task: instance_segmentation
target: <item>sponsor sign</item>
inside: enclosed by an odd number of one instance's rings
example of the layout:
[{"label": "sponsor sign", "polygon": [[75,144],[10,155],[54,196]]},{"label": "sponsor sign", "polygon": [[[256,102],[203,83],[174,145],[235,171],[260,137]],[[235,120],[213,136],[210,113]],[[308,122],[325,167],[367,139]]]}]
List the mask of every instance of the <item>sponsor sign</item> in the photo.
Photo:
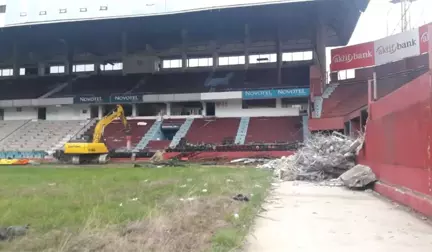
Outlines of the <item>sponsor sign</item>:
[{"label": "sponsor sign", "polygon": [[370,42],[346,47],[338,48],[331,50],[331,62],[330,69],[332,72],[337,71],[365,67],[372,66],[375,64],[374,51],[374,42]]},{"label": "sponsor sign", "polygon": [[420,49],[420,54],[427,53],[429,49],[429,41],[430,35],[429,37],[428,26],[430,25],[424,25],[419,28],[419,33]]},{"label": "sponsor sign", "polygon": [[75,97],[74,98],[74,104],[81,104],[98,103],[105,103],[109,101],[109,98],[100,96],[77,96]]},{"label": "sponsor sign", "polygon": [[74,104],[94,104],[113,103],[119,104],[126,103],[136,103],[141,102],[143,101],[142,96],[143,95],[111,95],[110,97],[96,96],[80,96],[74,97]]},{"label": "sponsor sign", "polygon": [[141,95],[111,95],[110,100],[111,103],[133,103],[142,102],[143,100],[143,96]]},{"label": "sponsor sign", "polygon": [[265,90],[243,91],[242,95],[243,99],[262,99],[281,98],[287,98],[304,97],[308,97],[310,93],[310,92],[309,88],[297,88],[293,89],[283,89]]},{"label": "sponsor sign", "polygon": [[375,42],[375,65],[379,65],[400,60],[409,57],[416,56],[420,54],[420,48],[419,33],[418,29],[414,29],[416,30],[409,31],[384,38]]}]

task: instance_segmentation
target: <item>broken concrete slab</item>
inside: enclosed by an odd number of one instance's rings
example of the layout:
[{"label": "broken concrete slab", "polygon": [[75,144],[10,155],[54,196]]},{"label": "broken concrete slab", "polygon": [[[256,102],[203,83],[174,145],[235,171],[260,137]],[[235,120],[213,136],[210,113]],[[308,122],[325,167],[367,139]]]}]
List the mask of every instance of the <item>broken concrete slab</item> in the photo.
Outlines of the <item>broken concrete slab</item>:
[{"label": "broken concrete slab", "polygon": [[340,180],[343,182],[346,187],[351,188],[363,188],[376,181],[377,181],[377,179],[371,168],[367,166],[359,164],[344,173],[340,176]]}]

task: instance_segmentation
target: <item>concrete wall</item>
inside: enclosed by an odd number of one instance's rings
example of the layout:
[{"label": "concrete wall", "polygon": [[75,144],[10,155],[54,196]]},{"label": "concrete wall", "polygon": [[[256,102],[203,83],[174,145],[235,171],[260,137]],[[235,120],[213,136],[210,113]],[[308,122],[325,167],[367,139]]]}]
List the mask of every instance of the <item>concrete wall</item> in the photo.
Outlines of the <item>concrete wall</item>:
[{"label": "concrete wall", "polygon": [[55,106],[47,107],[46,112],[47,110],[46,119],[49,120],[83,120],[90,119],[90,106],[86,105],[74,105],[72,106],[61,106],[59,107]]},{"label": "concrete wall", "polygon": [[[242,109],[242,100],[228,100],[216,103],[215,115],[218,117],[248,117],[277,116],[299,116],[299,108],[282,108],[280,99],[278,99],[276,104],[276,108],[264,108]],[[223,103],[223,106],[217,104],[219,103]]]},{"label": "concrete wall", "polygon": [[[5,108],[4,111],[4,120],[26,120],[37,119],[38,117],[38,109],[34,107],[23,107],[21,108]],[[17,111],[20,110],[22,111]]]}]

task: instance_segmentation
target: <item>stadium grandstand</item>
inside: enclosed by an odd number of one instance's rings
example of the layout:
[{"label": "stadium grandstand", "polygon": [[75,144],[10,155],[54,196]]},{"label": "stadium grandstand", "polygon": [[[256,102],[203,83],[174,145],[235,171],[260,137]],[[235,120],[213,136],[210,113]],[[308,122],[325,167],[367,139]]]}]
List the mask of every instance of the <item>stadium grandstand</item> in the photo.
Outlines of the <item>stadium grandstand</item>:
[{"label": "stadium grandstand", "polygon": [[[332,79],[331,85],[327,85],[325,47],[346,45],[362,12],[367,6],[369,0],[302,0],[269,1],[245,0],[217,1],[193,1],[180,4],[173,0],[142,0],[139,7],[134,0],[114,1],[75,2],[71,1],[22,1],[2,0],[0,6],[0,90],[0,158],[46,158],[70,140],[79,139],[91,133],[97,122],[120,104],[124,107],[130,128],[131,136],[124,135],[120,120],[106,126],[103,138],[108,147],[120,157],[127,157],[133,153],[144,156],[157,150],[164,149],[183,151],[188,148],[202,150],[288,150],[309,135],[310,119],[341,116],[367,104],[367,79],[372,71],[368,69],[357,70],[355,79],[345,80]],[[377,74],[389,74],[384,66]],[[389,90],[380,90],[378,95],[384,95]],[[342,129],[338,127],[317,129],[311,130]]]}]

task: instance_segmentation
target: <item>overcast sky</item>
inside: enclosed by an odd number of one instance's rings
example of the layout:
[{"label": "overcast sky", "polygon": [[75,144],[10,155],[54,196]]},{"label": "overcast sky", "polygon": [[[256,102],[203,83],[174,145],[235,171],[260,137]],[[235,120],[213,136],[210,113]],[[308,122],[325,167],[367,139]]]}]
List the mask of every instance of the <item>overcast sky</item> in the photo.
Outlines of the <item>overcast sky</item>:
[{"label": "overcast sky", "polygon": [[[387,36],[387,30],[389,35],[401,32],[400,21],[401,8],[400,4],[391,4],[389,0],[370,0],[369,6],[362,15],[351,39],[349,44],[356,44],[376,40]],[[418,27],[426,23],[432,22],[432,0],[418,0],[412,3],[410,8],[411,24],[412,28]]]}]

